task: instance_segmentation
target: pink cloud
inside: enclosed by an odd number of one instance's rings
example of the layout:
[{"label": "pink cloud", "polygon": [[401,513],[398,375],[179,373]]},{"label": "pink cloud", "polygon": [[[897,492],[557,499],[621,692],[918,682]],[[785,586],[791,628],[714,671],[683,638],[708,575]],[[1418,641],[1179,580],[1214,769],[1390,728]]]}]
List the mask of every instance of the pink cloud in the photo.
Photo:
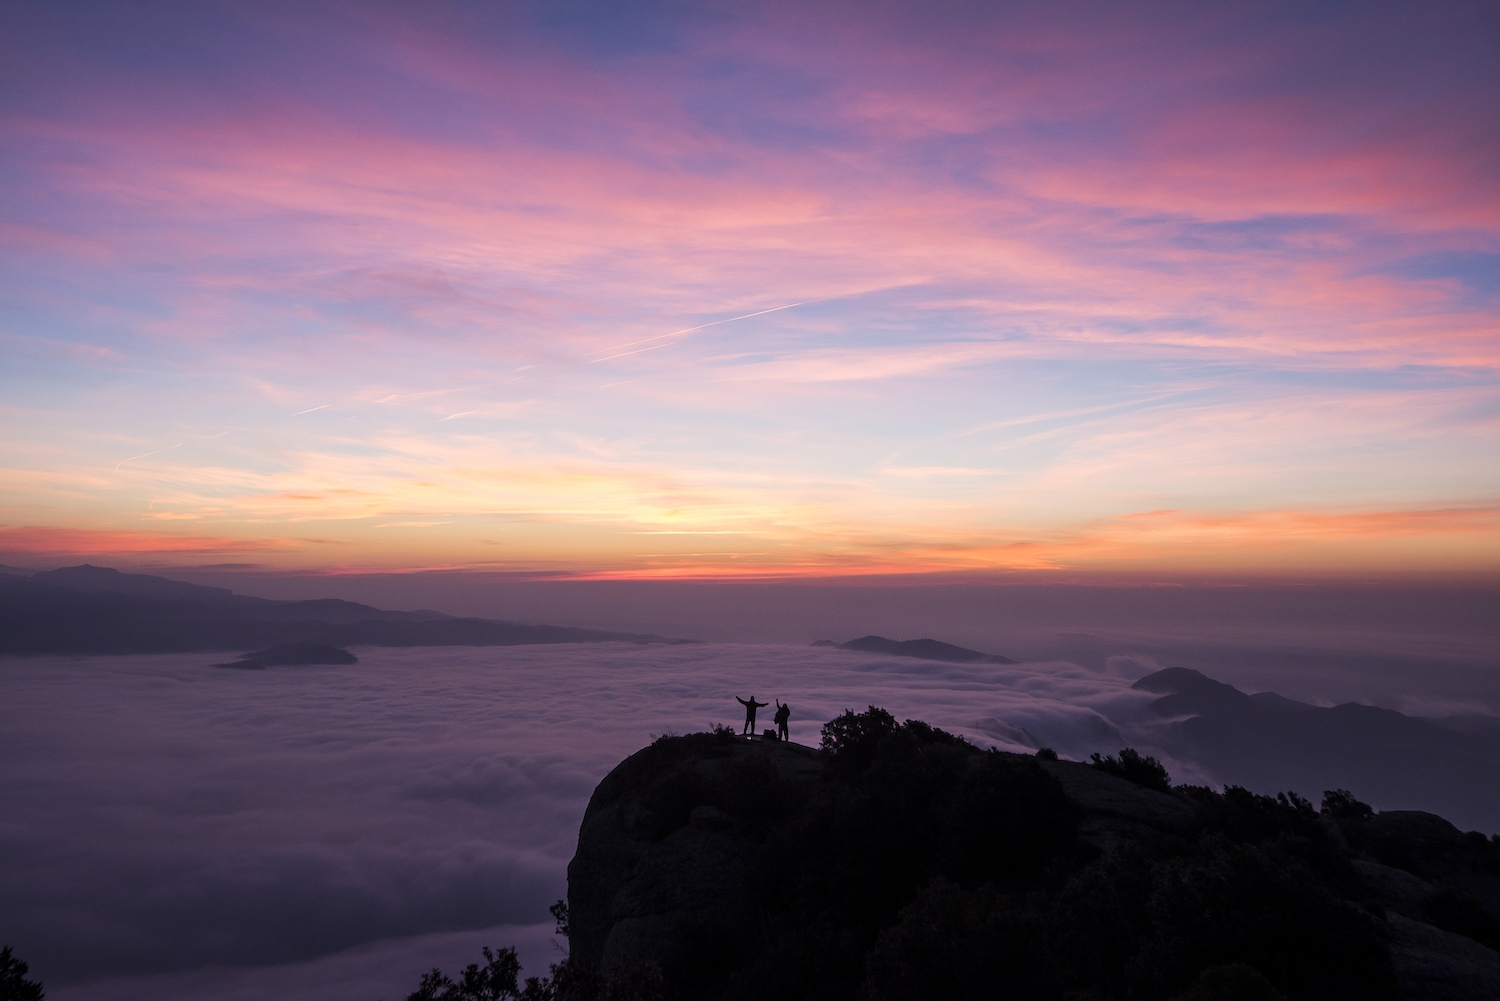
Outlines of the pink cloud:
[{"label": "pink cloud", "polygon": [[[1245,213],[1306,211],[1311,205],[1370,213],[1388,207],[1385,224],[1404,222],[1399,192],[1340,206],[1337,197],[1301,185],[1286,164],[1247,165],[1246,176],[1277,175],[1308,204],[1270,200],[1203,163],[1192,167],[1217,190],[1203,194],[1176,166],[1146,162],[1133,183],[1130,173],[1065,165],[1007,182],[1027,186],[1026,198],[899,190],[899,178],[863,190],[857,176],[841,188],[824,188],[789,156],[766,156],[755,176],[706,177],[647,168],[603,154],[565,154],[531,146],[500,151],[363,135],[324,120],[295,127],[270,118],[263,127],[197,134],[187,145],[215,152],[185,166],[179,133],[154,149],[150,129],[86,137],[123,158],[105,173],[77,179],[89,196],[148,202],[154,223],[148,244],[122,234],[113,250],[183,264],[196,257],[223,258],[232,232],[235,253],[279,253],[293,240],[301,252],[356,266],[364,287],[304,274],[260,279],[285,292],[288,280],[307,295],[389,298],[441,319],[475,318],[501,308],[533,323],[557,316],[576,293],[561,293],[571,280],[591,283],[597,303],[623,294],[653,309],[711,310],[753,288],[785,290],[783,296],[823,298],[940,280],[970,283],[1004,282],[1017,288],[1003,308],[1073,320],[1131,318],[1149,325],[1175,315],[1210,315],[1223,332],[1191,340],[1170,331],[1138,330],[1114,342],[1291,354],[1364,351],[1379,365],[1400,357],[1463,364],[1494,359],[1484,332],[1433,330],[1454,318],[1439,294],[1390,279],[1348,278],[1360,261],[1345,246],[1334,253],[1192,253],[1172,242],[1188,222],[1242,218]],[[1177,213],[1182,222],[1156,226],[1156,236],[1091,217],[1120,209]],[[257,279],[205,273],[194,282],[204,300],[256,288]],[[515,289],[498,294],[454,285],[449,275],[498,274]],[[250,221],[269,212],[281,219],[274,231]],[[1050,200],[1047,212],[1026,206],[1025,198]],[[995,218],[1016,220],[1017,227],[996,232]],[[1336,179],[1340,167],[1320,162],[1316,169]],[[1166,266],[1142,275],[1141,264],[1154,259]]]},{"label": "pink cloud", "polygon": [[[1493,252],[1500,213],[1493,121],[1477,112],[1478,92],[1429,57],[1383,70],[1361,46],[1393,29],[1386,13],[1328,27],[1243,9],[1166,14],[1083,8],[1074,22],[1044,8],[944,16],[895,4],[849,12],[795,7],[682,28],[674,44],[600,57],[585,44],[453,7],[398,14],[352,8],[340,31],[313,14],[242,11],[267,55],[322,45],[323,80],[312,84],[294,59],[283,74],[115,63],[79,50],[26,71],[58,84],[48,104],[18,100],[1,113],[25,199],[0,241],[14,256],[29,330],[85,330],[74,353],[110,370],[154,421],[215,421],[230,396],[247,444],[131,480],[130,518],[189,519],[232,535],[248,524],[382,519],[394,541],[363,541],[376,560],[405,561],[425,543],[402,533],[431,527],[454,561],[466,538],[449,521],[496,509],[574,526],[514,558],[571,567],[591,544],[602,572],[744,572],[743,567],[1055,566],[1138,545],[1108,517],[1149,503],[1185,510],[1458,509],[1493,496],[1450,448],[1426,498],[1385,486],[1378,449],[1426,440],[1396,387],[1355,401],[1328,388],[1320,411],[1289,390],[1253,411],[1162,401],[1174,420],[960,441],[954,429],[1009,426],[1008,400],[1045,365],[1076,374],[1034,412],[1074,412],[1105,398],[1170,400],[1204,391],[1191,366],[1369,380],[1441,368],[1450,410],[1482,411],[1500,358],[1496,304],[1458,278],[1407,275],[1398,263],[1427,255]],[[1007,494],[911,476],[903,494],[880,469],[999,469],[1026,449],[1057,451],[1014,477],[1060,515],[1053,525]],[[1340,496],[1312,496],[1316,470],[1288,471],[1294,416],[1335,437],[1357,473]],[[588,536],[587,519],[628,532],[745,533],[739,549],[650,547]],[[22,521],[74,524],[74,498],[36,488]],[[1216,496],[1181,469],[1211,469],[1223,484],[1257,484],[1257,498]],[[1141,546],[1177,560],[1186,529],[1157,528]],[[280,422],[310,406],[370,430]],[[178,440],[124,406],[131,441]],[[75,466],[95,463],[85,422],[70,432]],[[1493,430],[1468,417],[1466,446],[1482,454]],[[808,305],[747,322],[713,323],[794,302]],[[1421,23],[1444,38],[1458,32],[1440,11]],[[974,511],[1007,511],[1012,537]],[[80,388],[85,416],[110,397]],[[1428,473],[1433,446],[1403,461]],[[730,467],[763,477],[751,487],[724,474]],[[1152,497],[1136,485],[1148,474],[1166,481]]]},{"label": "pink cloud", "polygon": [[270,540],[199,536],[140,530],[123,530],[42,526],[0,527],[0,551],[25,557],[98,555],[103,556],[144,556],[149,555],[212,556],[286,549],[296,544],[286,540]]}]

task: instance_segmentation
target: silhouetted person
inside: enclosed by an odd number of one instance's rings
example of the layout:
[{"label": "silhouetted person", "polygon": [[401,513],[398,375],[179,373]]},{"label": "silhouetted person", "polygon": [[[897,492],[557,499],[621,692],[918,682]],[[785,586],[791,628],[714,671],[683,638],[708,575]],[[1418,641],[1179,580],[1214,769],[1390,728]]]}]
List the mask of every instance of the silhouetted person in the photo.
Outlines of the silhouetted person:
[{"label": "silhouetted person", "polygon": [[777,710],[773,717],[777,727],[777,737],[784,741],[789,741],[789,729],[790,705],[782,704],[777,698]]},{"label": "silhouetted person", "polygon": [[755,730],[757,709],[769,705],[765,703],[759,703],[753,697],[748,701],[736,697],[736,700],[746,707],[746,718],[743,733],[753,735]]}]

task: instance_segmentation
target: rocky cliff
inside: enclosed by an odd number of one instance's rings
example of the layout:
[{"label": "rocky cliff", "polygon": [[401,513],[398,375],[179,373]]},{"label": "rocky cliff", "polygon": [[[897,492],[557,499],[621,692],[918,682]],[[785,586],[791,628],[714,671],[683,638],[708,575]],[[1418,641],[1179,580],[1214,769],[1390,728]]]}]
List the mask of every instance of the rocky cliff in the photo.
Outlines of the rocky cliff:
[{"label": "rocky cliff", "polygon": [[1087,764],[980,751],[941,731],[873,710],[830,723],[825,750],[717,733],[663,738],[624,761],[599,785],[588,808],[568,878],[573,964],[625,982],[642,970],[658,971],[670,998],[1113,998],[1500,999],[1500,844],[1425,813],[1372,813],[1351,797],[1333,796],[1321,812],[1301,798],[1184,787],[1159,792]]},{"label": "rocky cliff", "polygon": [[792,743],[705,734],[661,740],[623,761],[596,789],[583,820],[577,853],[568,869],[572,957],[606,971],[649,962],[681,976],[700,963],[697,949],[731,950],[754,934],[751,883],[763,864],[766,835],[816,784],[823,768],[821,752]]}]

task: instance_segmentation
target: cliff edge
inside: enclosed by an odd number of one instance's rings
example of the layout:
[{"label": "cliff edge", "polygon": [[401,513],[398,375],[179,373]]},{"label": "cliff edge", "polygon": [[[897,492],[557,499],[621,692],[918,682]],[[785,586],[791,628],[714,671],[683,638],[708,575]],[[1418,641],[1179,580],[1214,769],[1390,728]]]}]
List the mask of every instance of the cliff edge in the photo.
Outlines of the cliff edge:
[{"label": "cliff edge", "polygon": [[609,981],[659,984],[669,999],[1063,997],[1181,1001],[1223,996],[1267,999],[1500,999],[1500,843],[1427,814],[1376,814],[1345,793],[1331,794],[1320,811],[1299,797],[1169,786],[1164,773],[1144,784],[1087,764],[981,750],[916,720],[901,724],[874,707],[829,723],[822,750],[721,732],[662,738],[624,761],[600,783],[588,807],[568,875],[572,963]]}]

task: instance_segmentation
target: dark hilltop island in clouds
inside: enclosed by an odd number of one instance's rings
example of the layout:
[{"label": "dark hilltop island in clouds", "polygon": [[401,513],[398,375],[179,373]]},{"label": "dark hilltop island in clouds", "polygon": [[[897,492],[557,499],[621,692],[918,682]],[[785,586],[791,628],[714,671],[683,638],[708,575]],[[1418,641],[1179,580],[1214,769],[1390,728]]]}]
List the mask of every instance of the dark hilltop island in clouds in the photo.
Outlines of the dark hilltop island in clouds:
[{"label": "dark hilltop island in clouds", "polygon": [[246,669],[263,669],[276,666],[317,665],[345,665],[357,663],[358,657],[344,649],[315,643],[285,643],[263,650],[247,652],[235,661],[216,664],[217,667]]},{"label": "dark hilltop island in clouds", "polygon": [[871,653],[953,663],[986,663],[1011,664],[1016,662],[1004,656],[987,654],[928,638],[904,641],[892,640],[878,635],[868,635],[842,644],[829,640],[819,640],[812,643],[813,647],[829,647],[858,652]]},{"label": "dark hilltop island in clouds", "polygon": [[7,573],[0,577],[0,654],[127,654],[257,650],[243,666],[303,663],[347,663],[334,652],[317,659],[312,647],[340,648],[352,645],[399,647],[446,646],[503,646],[527,644],[614,642],[653,643],[691,642],[658,636],[450,616],[436,611],[391,611],[337,599],[281,601],[238,595],[229,590],[87,565],[23,575]]}]

